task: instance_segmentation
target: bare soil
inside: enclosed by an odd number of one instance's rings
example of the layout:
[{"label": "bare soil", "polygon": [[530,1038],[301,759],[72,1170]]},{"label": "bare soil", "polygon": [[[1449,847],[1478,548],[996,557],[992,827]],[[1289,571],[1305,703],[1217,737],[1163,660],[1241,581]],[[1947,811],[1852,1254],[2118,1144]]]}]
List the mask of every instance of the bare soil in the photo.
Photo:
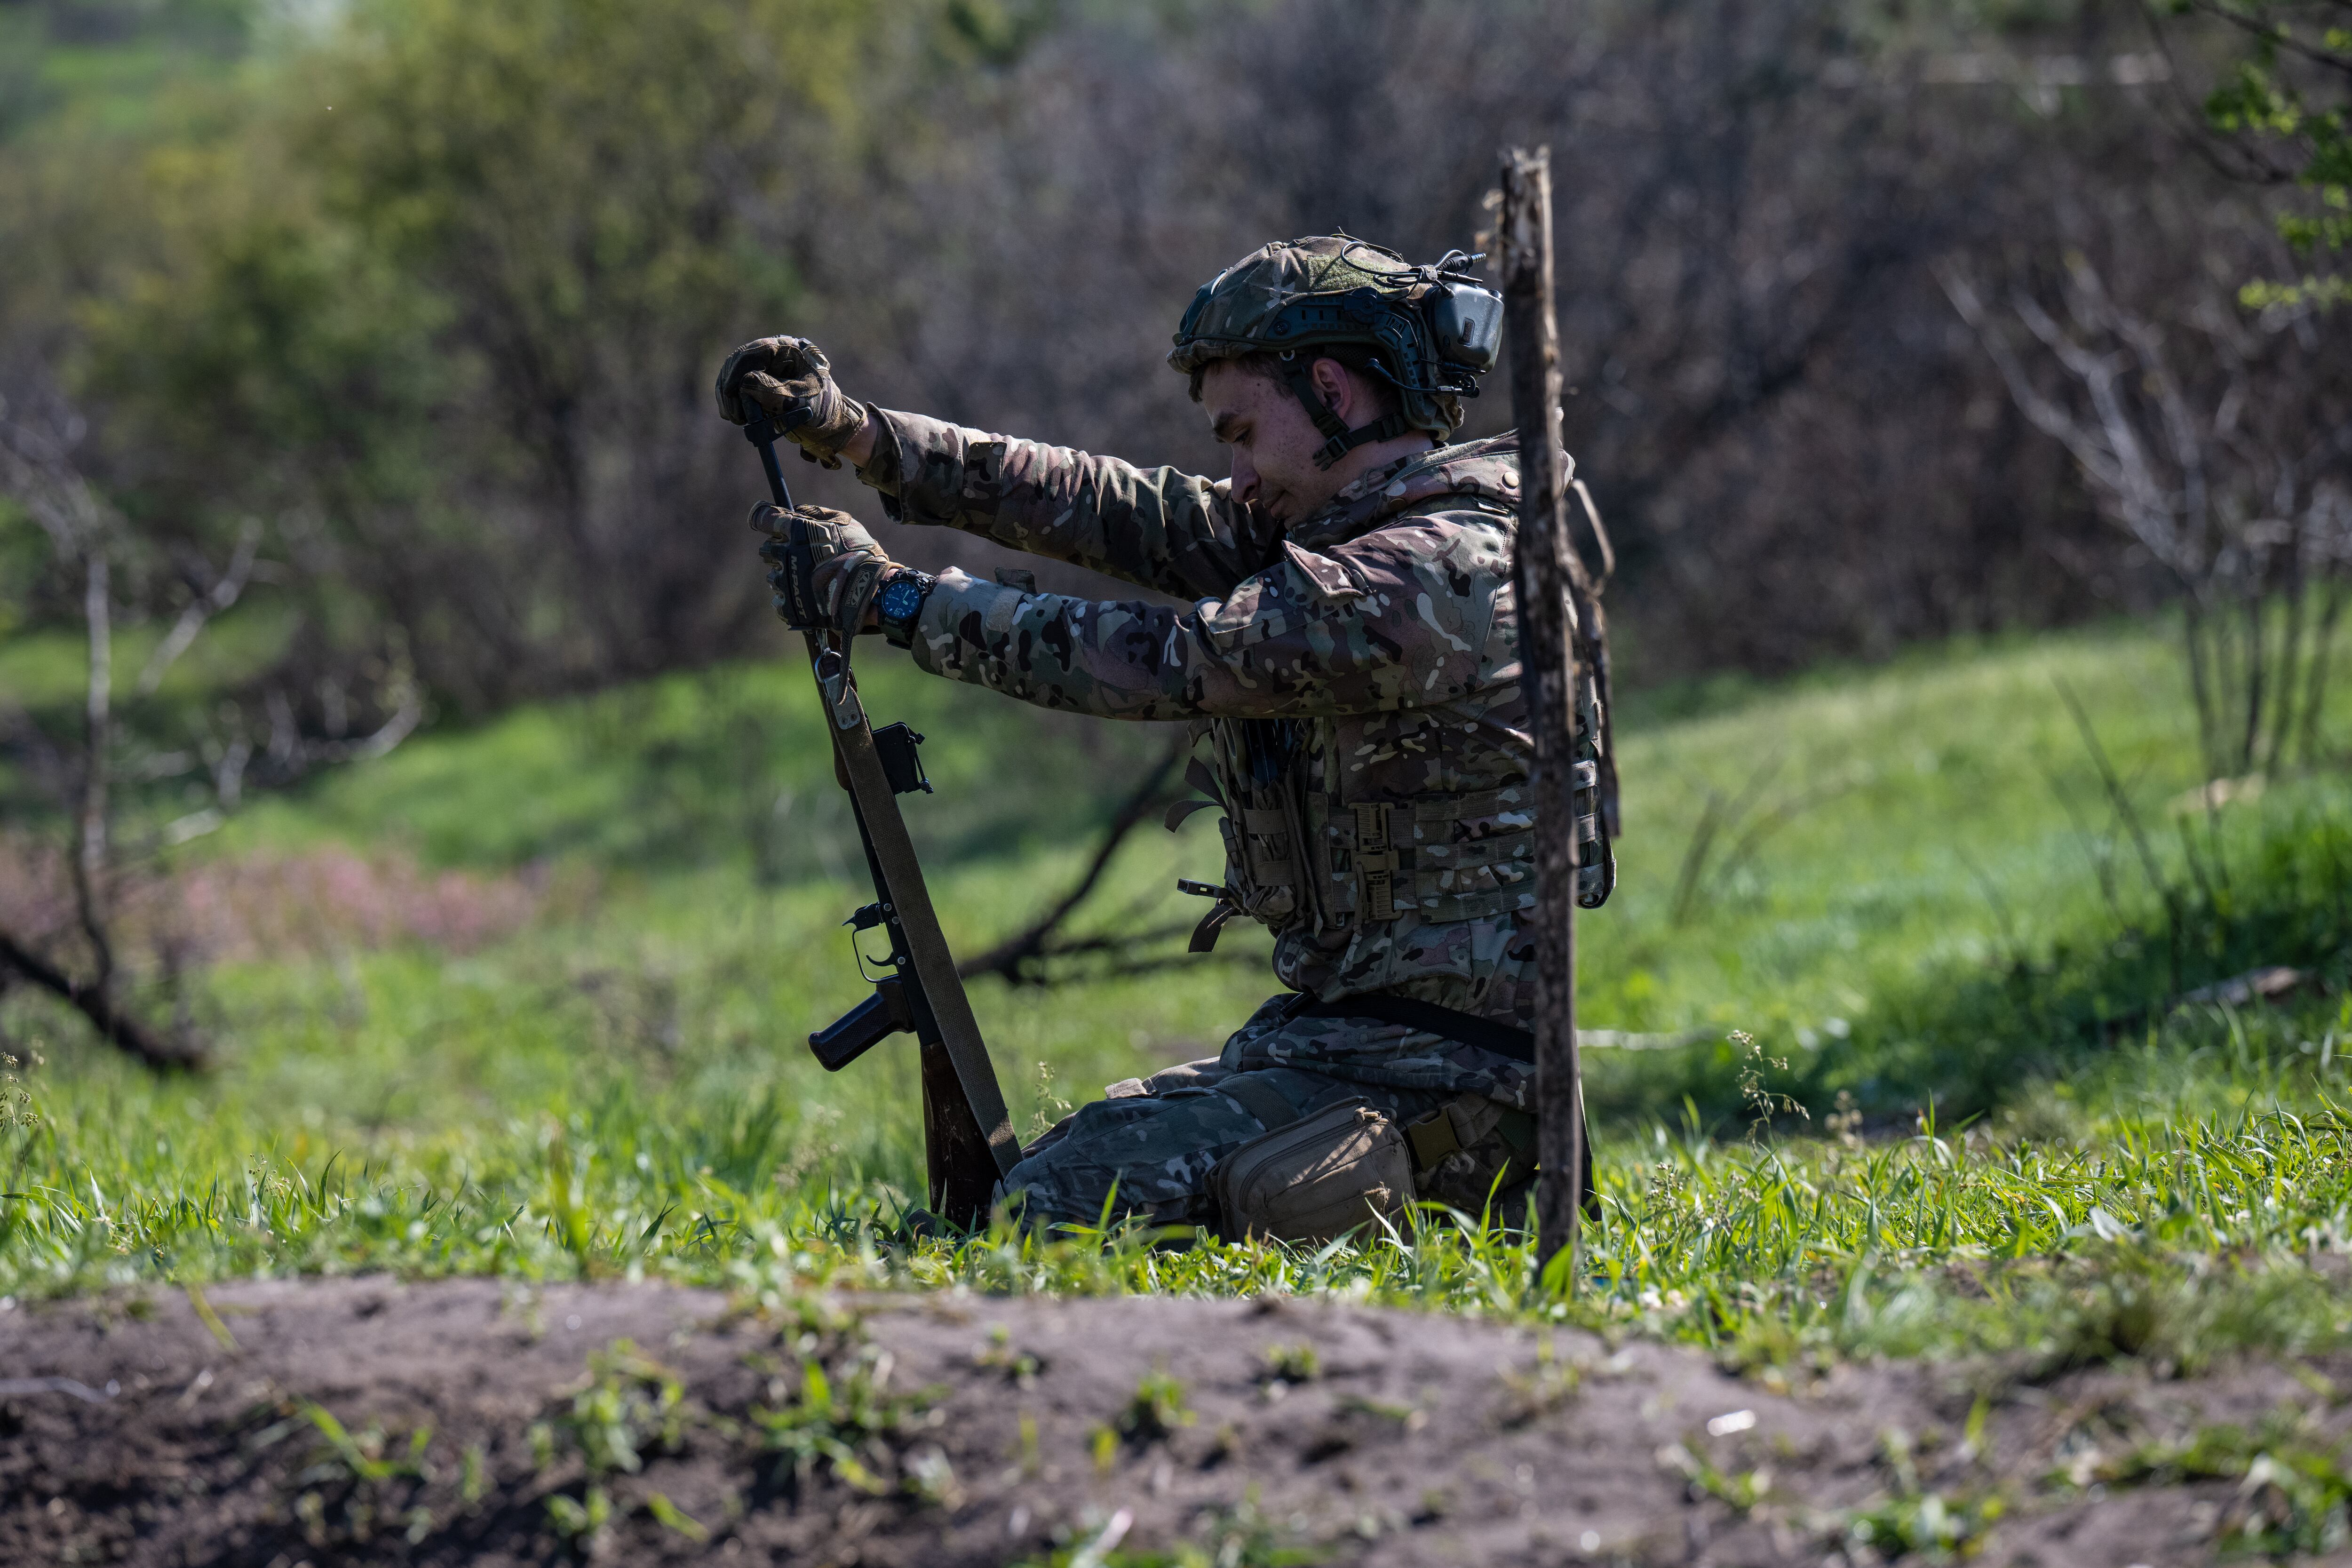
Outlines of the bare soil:
[{"label": "bare soil", "polygon": [[[2209,1562],[2250,1513],[2287,1505],[2234,1479],[2069,1485],[2133,1447],[2296,1412],[2315,1443],[2340,1442],[2347,1424],[2324,1367],[2259,1363],[2190,1381],[2103,1368],[2026,1384],[1983,1367],[1843,1367],[1807,1386],[1730,1375],[1695,1352],[1444,1317],[1278,1301],[835,1297],[754,1310],[719,1295],[653,1285],[555,1286],[355,1278],[117,1295],[0,1310],[0,1563],[205,1564],[665,1563],[1010,1564],[1098,1541],[1124,1515],[1118,1549],[1143,1563],[1182,1543],[1234,1545],[1234,1560],[1410,1564],[1864,1563],[1898,1554],[1884,1523],[1863,1542],[1855,1519],[1935,1493],[1952,1510],[1999,1496],[2006,1510],[1979,1530],[1976,1562],[2098,1566]],[[1979,1396],[1987,1396],[1974,1449],[1963,1439]]]}]

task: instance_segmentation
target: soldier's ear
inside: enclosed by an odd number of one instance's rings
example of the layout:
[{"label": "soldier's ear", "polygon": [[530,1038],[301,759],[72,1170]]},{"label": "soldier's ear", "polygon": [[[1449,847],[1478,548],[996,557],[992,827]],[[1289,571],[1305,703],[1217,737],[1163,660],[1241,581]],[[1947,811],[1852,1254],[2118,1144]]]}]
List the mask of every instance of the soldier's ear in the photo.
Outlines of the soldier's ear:
[{"label": "soldier's ear", "polygon": [[1335,359],[1324,358],[1316,361],[1309,370],[1318,396],[1326,407],[1336,413],[1349,393],[1349,374],[1346,367]]}]

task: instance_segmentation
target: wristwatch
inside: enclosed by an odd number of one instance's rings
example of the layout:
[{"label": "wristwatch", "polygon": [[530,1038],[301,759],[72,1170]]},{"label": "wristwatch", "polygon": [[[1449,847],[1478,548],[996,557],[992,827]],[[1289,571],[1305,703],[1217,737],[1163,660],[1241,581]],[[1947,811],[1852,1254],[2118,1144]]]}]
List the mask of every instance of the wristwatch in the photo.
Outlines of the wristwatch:
[{"label": "wristwatch", "polygon": [[882,589],[876,602],[877,622],[886,640],[902,648],[911,647],[919,615],[936,580],[931,574],[910,569],[897,572]]}]

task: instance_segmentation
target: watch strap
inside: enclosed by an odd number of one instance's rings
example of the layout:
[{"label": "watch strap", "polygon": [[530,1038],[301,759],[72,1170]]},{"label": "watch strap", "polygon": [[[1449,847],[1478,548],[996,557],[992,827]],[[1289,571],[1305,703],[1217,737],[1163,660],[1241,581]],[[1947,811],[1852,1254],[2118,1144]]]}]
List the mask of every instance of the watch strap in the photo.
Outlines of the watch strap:
[{"label": "watch strap", "polygon": [[880,630],[890,644],[905,649],[911,647],[922,610],[936,582],[934,575],[909,568],[894,573],[883,584],[877,599],[877,616]]}]

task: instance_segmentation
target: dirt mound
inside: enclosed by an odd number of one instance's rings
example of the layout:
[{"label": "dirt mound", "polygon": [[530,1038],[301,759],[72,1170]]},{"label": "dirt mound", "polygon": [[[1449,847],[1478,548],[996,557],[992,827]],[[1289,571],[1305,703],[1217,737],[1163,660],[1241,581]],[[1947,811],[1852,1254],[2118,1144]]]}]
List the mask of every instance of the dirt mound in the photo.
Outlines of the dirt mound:
[{"label": "dirt mound", "polygon": [[1729,1376],[1697,1353],[1446,1318],[1281,1301],[811,1297],[750,1310],[719,1295],[649,1285],[530,1288],[474,1279],[411,1285],[364,1277],[112,1297],[0,1311],[0,1562],[163,1564],[538,1563],[573,1560],[1001,1565],[1099,1545],[1088,1562],[1156,1563],[1185,1544],[1229,1563],[1863,1563],[1971,1535],[1984,1563],[2201,1563],[2247,1521],[2285,1542],[2310,1500],[2280,1479],[2188,1456],[2228,1447],[2213,1432],[2289,1421],[2312,1444],[2341,1438],[2332,1395],[2311,1368],[2249,1367],[2225,1379],[2165,1384],[2101,1372],[1983,1397],[1958,1372],[1847,1368],[1794,1393]]}]

